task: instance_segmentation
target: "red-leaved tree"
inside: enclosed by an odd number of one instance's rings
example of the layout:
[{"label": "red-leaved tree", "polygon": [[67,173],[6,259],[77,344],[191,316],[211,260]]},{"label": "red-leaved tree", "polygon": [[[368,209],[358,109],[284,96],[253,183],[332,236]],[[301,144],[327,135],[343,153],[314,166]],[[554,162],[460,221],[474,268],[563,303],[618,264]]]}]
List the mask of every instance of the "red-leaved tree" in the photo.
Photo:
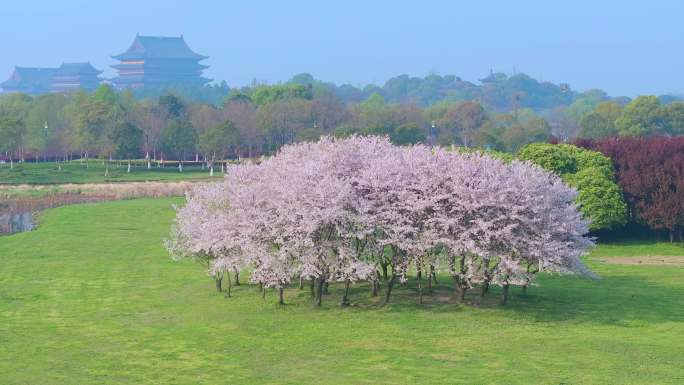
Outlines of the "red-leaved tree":
[{"label": "red-leaved tree", "polygon": [[580,141],[578,145],[599,151],[612,159],[615,167],[619,185],[623,190],[634,220],[645,224],[655,230],[669,230],[670,242],[674,241],[675,235],[678,231],[681,239],[681,231],[684,226],[684,137],[658,137],[656,138],[612,138],[599,141]]}]

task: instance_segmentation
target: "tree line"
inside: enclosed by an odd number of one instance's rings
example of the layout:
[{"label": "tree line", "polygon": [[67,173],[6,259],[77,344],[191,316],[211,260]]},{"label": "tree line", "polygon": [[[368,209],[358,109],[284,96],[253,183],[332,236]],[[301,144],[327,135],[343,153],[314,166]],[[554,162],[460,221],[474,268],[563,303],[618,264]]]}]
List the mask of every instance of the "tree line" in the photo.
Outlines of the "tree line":
[{"label": "tree line", "polygon": [[[684,241],[684,136],[672,137],[657,136],[644,138],[630,137],[616,137],[601,139],[576,139],[573,144],[534,143],[524,147],[515,155],[518,159],[530,161],[561,177],[564,182],[579,191],[575,201],[586,220],[590,221],[590,229],[597,235],[618,235],[624,232],[643,235],[648,228],[660,239],[661,232],[667,232],[670,242]],[[513,159],[512,155],[504,154],[505,159]],[[500,153],[491,154],[501,157]]]},{"label": "tree line", "polygon": [[284,84],[268,85],[259,84],[231,90],[226,86],[215,86],[211,92],[224,95],[218,104],[192,101],[173,93],[145,98],[131,92],[116,92],[105,84],[92,93],[51,94],[33,97],[20,94],[1,95],[0,101],[0,155],[6,160],[70,159],[94,157],[116,159],[186,160],[191,159],[211,160],[272,154],[284,145],[298,141],[315,140],[323,135],[343,137],[355,134],[389,136],[394,144],[426,143],[432,145],[478,147],[514,153],[528,143],[587,137],[678,135],[684,133],[684,102],[652,96],[639,97],[631,101],[613,98],[598,90],[576,93],[565,89],[569,96],[561,102],[542,105],[543,109],[534,109],[524,100],[537,98],[546,88],[559,91],[564,87],[547,85],[522,75],[508,77],[502,74],[494,74],[479,88],[516,86],[530,89],[506,108],[477,93],[451,98],[446,96],[421,102],[412,96],[399,97],[388,91],[398,89],[412,95],[427,84],[440,84],[457,80],[432,75],[420,80],[399,76],[361,99],[341,97],[339,87],[318,81],[302,73]]},{"label": "tree line", "polygon": [[670,243],[678,237],[680,242],[684,241],[683,235],[684,227],[684,137],[664,137],[642,138],[628,137],[624,138],[610,138],[598,140],[580,140],[576,142],[579,146],[598,151],[611,158],[616,171],[617,181],[629,206],[628,214],[630,222],[647,226],[659,235],[662,230],[668,233]]}]

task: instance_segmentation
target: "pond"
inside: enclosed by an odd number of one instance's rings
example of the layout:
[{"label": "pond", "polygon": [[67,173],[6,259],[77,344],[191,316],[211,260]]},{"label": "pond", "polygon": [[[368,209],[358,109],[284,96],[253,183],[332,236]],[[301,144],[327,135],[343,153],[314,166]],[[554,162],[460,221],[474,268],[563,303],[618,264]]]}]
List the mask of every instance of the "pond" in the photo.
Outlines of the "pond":
[{"label": "pond", "polygon": [[10,213],[0,214],[0,235],[5,234],[10,234],[19,232],[28,231],[32,230],[34,226],[33,220],[33,216],[31,212],[21,212],[19,213]]}]

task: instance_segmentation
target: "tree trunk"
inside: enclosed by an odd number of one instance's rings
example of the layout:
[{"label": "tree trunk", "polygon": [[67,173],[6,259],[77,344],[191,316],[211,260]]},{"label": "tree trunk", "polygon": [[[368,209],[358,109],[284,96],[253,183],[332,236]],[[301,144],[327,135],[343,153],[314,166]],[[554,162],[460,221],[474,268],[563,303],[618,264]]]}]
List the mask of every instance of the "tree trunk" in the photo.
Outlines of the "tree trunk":
[{"label": "tree trunk", "polygon": [[503,287],[502,293],[501,304],[503,306],[507,304],[509,295],[509,286],[508,284],[504,284]]},{"label": "tree trunk", "polygon": [[[419,269],[417,276],[417,281],[419,298],[418,303],[421,304],[423,303],[423,299],[422,282],[422,273]],[[430,280],[429,276],[428,278],[428,282]]]},{"label": "tree trunk", "polygon": [[438,284],[436,274],[434,265],[430,265],[430,275],[432,280],[435,285]]},{"label": "tree trunk", "polygon": [[283,287],[279,287],[278,290],[279,302],[278,300],[279,305],[284,305],[284,291]]},{"label": "tree trunk", "polygon": [[321,277],[317,279],[318,283],[316,290],[315,305],[317,307],[321,307],[322,303],[323,290],[326,283],[325,279]]},{"label": "tree trunk", "polygon": [[459,274],[455,274],[453,278],[454,278],[457,294],[457,302],[462,304],[465,300],[465,297],[468,287],[466,280],[462,278],[466,272],[465,263],[465,255],[460,256],[459,269]]},{"label": "tree trunk", "polygon": [[231,293],[232,285],[230,273],[228,273],[227,275],[226,273],[227,281],[228,285],[227,292],[226,296],[229,298],[231,297]]},{"label": "tree trunk", "polygon": [[669,231],[669,235],[670,243],[674,243],[674,236],[675,234],[673,229],[670,229]]},{"label": "tree trunk", "polygon": [[267,290],[265,285],[263,285],[261,286],[262,290],[262,299],[265,299],[266,295],[266,290]]},{"label": "tree trunk", "polygon": [[522,291],[523,295],[527,295],[527,292],[528,284],[526,284],[522,286]]},{"label": "tree trunk", "polygon": [[382,270],[383,278],[387,283],[388,280],[388,264],[386,263],[381,263],[380,265]]},{"label": "tree trunk", "polygon": [[376,278],[371,281],[371,296],[374,297],[378,296],[379,284],[379,282],[377,278]]},{"label": "tree trunk", "polygon": [[239,271],[236,267],[234,270],[235,284],[236,286],[240,286],[239,275]]},{"label": "tree trunk", "polygon": [[480,299],[481,303],[482,301],[488,292],[489,288],[489,282],[490,281],[486,280],[481,285]]},{"label": "tree trunk", "polygon": [[300,276],[299,279],[299,290],[303,290],[303,281],[304,281],[303,277]]},{"label": "tree trunk", "polygon": [[323,294],[328,295],[329,293],[329,282],[327,281],[325,281],[323,288]]},{"label": "tree trunk", "polygon": [[389,303],[391,297],[391,293],[396,279],[396,274],[393,273],[391,278],[387,283],[387,287],[383,304],[382,303],[383,306]]},{"label": "tree trunk", "polygon": [[315,279],[312,278],[310,281],[310,296],[313,300],[315,297]]},{"label": "tree trunk", "polygon": [[465,297],[468,289],[466,285],[462,284],[457,285],[459,286],[458,299],[459,303],[464,303],[465,301]]},{"label": "tree trunk", "polygon": [[345,282],[345,287],[343,296],[341,301],[340,306],[343,307],[349,306],[348,294],[349,292],[350,282],[351,281],[347,280]]},{"label": "tree trunk", "polygon": [[215,284],[217,292],[222,292],[222,277],[215,277]]}]

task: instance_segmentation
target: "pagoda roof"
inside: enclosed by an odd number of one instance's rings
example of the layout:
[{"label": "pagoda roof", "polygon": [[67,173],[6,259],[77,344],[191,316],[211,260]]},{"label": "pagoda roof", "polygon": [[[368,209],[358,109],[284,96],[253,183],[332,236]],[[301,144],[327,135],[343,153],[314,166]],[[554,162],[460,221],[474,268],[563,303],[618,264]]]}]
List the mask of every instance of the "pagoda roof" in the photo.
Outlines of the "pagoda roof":
[{"label": "pagoda roof", "polygon": [[72,76],[87,75],[91,74],[98,75],[104,72],[95,68],[88,62],[80,62],[78,63],[64,63],[55,71],[54,76]]},{"label": "pagoda roof", "polygon": [[182,59],[203,60],[209,57],[194,53],[184,41],[183,36],[177,37],[145,36],[137,35],[132,44],[126,52],[113,56],[114,59],[121,60],[151,59],[155,58],[178,59]]},{"label": "pagoda roof", "polygon": [[25,67],[21,67],[15,66],[13,73],[7,81],[0,83],[0,87],[7,88],[11,88],[19,86],[24,86],[47,87],[51,84],[52,78],[57,70],[56,68]]}]

